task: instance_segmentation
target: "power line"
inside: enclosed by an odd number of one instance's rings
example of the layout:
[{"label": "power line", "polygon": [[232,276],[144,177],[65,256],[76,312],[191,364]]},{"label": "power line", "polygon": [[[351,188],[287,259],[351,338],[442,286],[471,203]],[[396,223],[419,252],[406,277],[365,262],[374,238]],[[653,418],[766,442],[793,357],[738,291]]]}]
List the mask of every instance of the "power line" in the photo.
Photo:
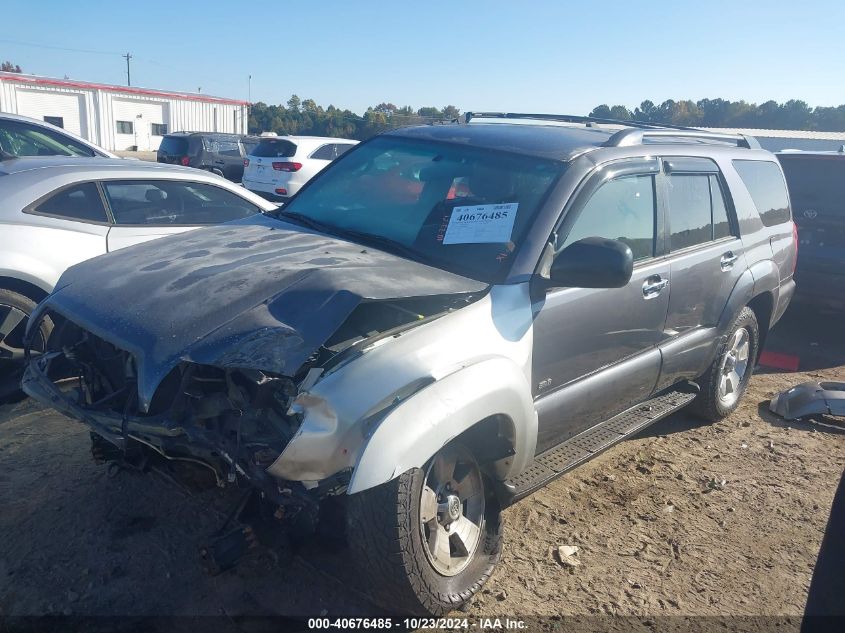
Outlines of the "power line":
[{"label": "power line", "polygon": [[114,56],[118,55],[123,56],[121,53],[109,51],[82,49],[56,46],[8,39],[0,39],[0,43],[12,44],[52,50],[58,50],[62,51],[83,53],[90,54],[96,54]]}]

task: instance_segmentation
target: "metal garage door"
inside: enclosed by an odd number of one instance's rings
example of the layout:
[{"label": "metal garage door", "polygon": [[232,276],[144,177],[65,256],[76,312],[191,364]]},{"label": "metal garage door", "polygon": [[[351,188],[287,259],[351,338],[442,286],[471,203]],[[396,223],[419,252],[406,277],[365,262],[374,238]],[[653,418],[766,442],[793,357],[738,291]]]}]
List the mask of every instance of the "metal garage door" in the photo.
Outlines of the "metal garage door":
[{"label": "metal garage door", "polygon": [[[142,100],[114,99],[113,104],[113,110],[116,144],[116,149],[126,149],[131,146],[136,145],[139,151],[156,150],[161,141],[161,136],[153,134],[152,124],[168,124],[168,109],[166,103]],[[121,129],[126,132],[131,129],[131,133],[121,133]],[[132,126],[126,126],[127,122]]]},{"label": "metal garage door", "polygon": [[64,129],[87,138],[85,106],[83,95],[79,94],[46,90],[32,90],[17,88],[17,108],[19,114],[41,120],[50,117],[50,121],[56,123],[61,122]]}]

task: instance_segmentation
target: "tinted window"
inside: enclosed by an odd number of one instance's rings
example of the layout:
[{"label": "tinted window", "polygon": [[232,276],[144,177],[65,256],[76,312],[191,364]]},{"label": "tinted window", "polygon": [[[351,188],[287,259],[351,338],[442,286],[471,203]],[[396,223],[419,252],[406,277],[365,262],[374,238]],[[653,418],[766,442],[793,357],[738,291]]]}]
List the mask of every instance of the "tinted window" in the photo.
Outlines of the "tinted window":
[{"label": "tinted window", "polygon": [[691,246],[708,242],[712,239],[710,179],[707,174],[671,174],[668,179],[668,199],[671,234],[670,241],[671,249],[676,250]]},{"label": "tinted window", "polygon": [[747,188],[764,224],[770,226],[789,221],[790,215],[788,197],[783,177],[777,163],[765,161],[739,160],[733,160],[733,165]]},{"label": "tinted window", "polygon": [[109,221],[98,189],[94,183],[82,183],[62,190],[40,203],[34,210],[38,213],[52,215],[74,220],[103,223]]},{"label": "tinted window", "polygon": [[795,221],[800,224],[806,221],[805,211],[816,212],[812,220],[837,217],[840,221],[845,221],[845,157],[831,156],[806,156],[785,154],[778,156],[784,170],[788,185],[790,198],[795,214]]},{"label": "tinted window", "polygon": [[332,160],[336,157],[335,144],[326,144],[319,148],[311,154],[311,159],[328,160]]},{"label": "tinted window", "polygon": [[342,155],[349,150],[355,146],[354,144],[347,143],[343,144],[335,144],[336,154],[336,158]]},{"label": "tinted window", "polygon": [[235,156],[240,157],[240,146],[236,140],[221,139],[217,141],[217,152],[222,155],[229,156]]},{"label": "tinted window", "polygon": [[120,134],[133,134],[134,128],[133,122],[129,121],[116,121],[116,132]]},{"label": "tinted window", "polygon": [[253,154],[254,149],[258,146],[258,141],[251,139],[243,139],[242,143],[244,150],[244,154],[247,155]]},{"label": "tinted window", "polygon": [[163,138],[159,147],[159,151],[166,154],[177,155],[186,155],[188,150],[188,138],[168,136]]},{"label": "tinted window", "polygon": [[44,121],[50,124],[60,128],[64,128],[63,117],[57,116],[44,116]]},{"label": "tinted window", "polygon": [[713,220],[713,239],[716,240],[731,235],[731,229],[728,217],[726,204],[722,188],[719,179],[716,175],[710,174],[710,190],[712,206]]},{"label": "tinted window", "polygon": [[45,127],[28,124],[23,122],[0,119],[0,151],[11,156],[46,156],[50,155],[71,156],[95,156],[96,154],[92,149],[72,139]]},{"label": "tinted window", "polygon": [[103,183],[116,224],[141,225],[192,225],[215,224],[250,216],[260,212],[257,206],[233,193],[212,185],[183,181],[107,181]]},{"label": "tinted window", "polygon": [[644,175],[619,178],[606,183],[594,192],[579,214],[561,247],[587,237],[600,237],[619,240],[627,244],[632,250],[635,260],[652,257],[654,253],[655,229],[655,208],[654,177]]},{"label": "tinted window", "polygon": [[258,157],[270,157],[274,158],[287,157],[291,157],[295,156],[297,148],[296,144],[292,143],[291,141],[278,139],[265,139],[260,141],[257,147],[253,150],[252,155]]}]

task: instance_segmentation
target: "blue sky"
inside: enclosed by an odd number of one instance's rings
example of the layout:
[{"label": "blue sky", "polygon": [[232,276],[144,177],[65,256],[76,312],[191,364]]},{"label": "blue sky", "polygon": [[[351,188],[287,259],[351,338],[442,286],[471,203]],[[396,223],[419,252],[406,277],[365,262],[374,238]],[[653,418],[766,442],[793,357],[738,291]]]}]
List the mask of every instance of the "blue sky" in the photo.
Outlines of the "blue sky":
[{"label": "blue sky", "polygon": [[[523,0],[519,2],[394,2],[322,0],[318,2],[155,0],[126,2],[3,0],[0,56],[35,74],[111,83],[125,83],[125,62],[119,54],[132,52],[132,85],[207,93],[246,100],[250,73],[252,100],[283,104],[291,94],[359,112],[383,101],[413,106],[454,104],[463,110],[482,109],[586,113],[598,103],[636,105],[645,99],[723,97],[757,102],[800,98],[815,106],[845,104],[845,54],[842,50],[845,4],[840,0],[767,1],[581,2]],[[88,51],[42,49],[25,43]]]}]

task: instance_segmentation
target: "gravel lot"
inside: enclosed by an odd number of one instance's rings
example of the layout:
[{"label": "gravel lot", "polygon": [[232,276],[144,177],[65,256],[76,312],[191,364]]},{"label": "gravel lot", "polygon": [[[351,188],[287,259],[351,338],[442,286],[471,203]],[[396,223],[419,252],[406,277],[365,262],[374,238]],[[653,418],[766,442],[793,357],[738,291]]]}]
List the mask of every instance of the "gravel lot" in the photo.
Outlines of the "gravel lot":
[{"label": "gravel lot", "polygon": [[[609,451],[508,510],[504,562],[483,591],[469,604],[468,616],[545,615],[800,615],[837,484],[845,466],[845,426],[833,419],[787,425],[766,410],[770,396],[800,381],[821,378],[845,380],[845,345],[837,317],[823,318],[795,309],[773,333],[768,349],[801,357],[799,373],[758,372],[740,409],[721,424],[703,425],[682,411]],[[154,474],[122,472],[113,478],[90,458],[88,431],[81,425],[28,401],[0,408],[0,615],[82,614],[87,615],[372,615],[378,612],[365,600],[366,581],[351,571],[344,547],[312,539],[301,546],[291,562],[278,561],[265,551],[250,558],[234,570],[212,578],[200,569],[198,550],[232,505],[234,492],[212,490],[194,494]],[[561,565],[556,554],[558,545],[578,545],[580,567]]]}]

